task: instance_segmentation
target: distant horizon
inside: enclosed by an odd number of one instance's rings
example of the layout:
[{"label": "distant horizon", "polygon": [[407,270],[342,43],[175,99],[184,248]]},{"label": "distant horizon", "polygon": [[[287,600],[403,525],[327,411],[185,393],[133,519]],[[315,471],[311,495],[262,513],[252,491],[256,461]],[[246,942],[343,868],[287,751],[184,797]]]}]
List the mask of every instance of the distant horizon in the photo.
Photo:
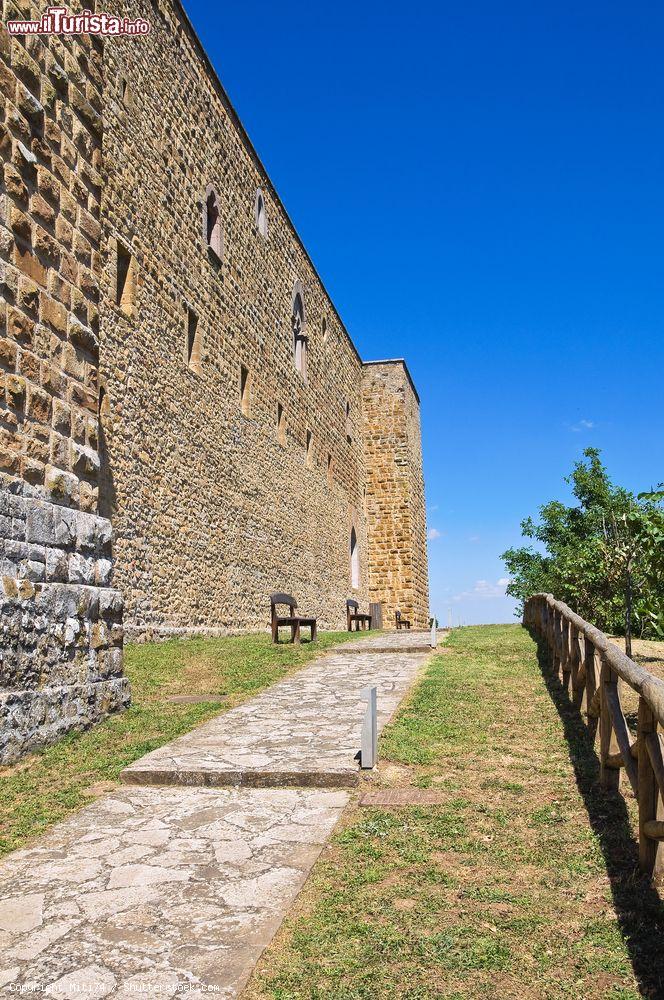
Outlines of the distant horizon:
[{"label": "distant horizon", "polygon": [[638,493],[664,479],[664,440],[659,400],[664,359],[661,234],[664,229],[664,140],[661,131],[664,91],[660,47],[664,8],[557,5],[555,10],[473,1],[465,5],[423,3],[406,11],[373,3],[316,8],[291,0],[278,8],[266,3],[223,9],[192,0],[185,9],[363,359],[404,357],[421,398],[432,611],[444,623],[449,611],[469,624],[511,623],[515,602],[505,596],[503,550],[521,543],[520,521],[553,498],[570,501],[565,479],[586,446],[599,447],[612,480]]}]

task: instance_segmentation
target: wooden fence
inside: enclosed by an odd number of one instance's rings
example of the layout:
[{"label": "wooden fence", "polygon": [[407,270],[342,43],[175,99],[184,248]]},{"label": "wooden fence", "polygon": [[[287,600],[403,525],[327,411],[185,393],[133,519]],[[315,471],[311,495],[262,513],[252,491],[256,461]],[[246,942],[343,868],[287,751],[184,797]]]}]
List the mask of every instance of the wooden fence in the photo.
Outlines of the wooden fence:
[{"label": "wooden fence", "polygon": [[[623,768],[638,801],[639,821],[639,857],[641,869],[650,874],[660,871],[663,865],[660,843],[664,838],[662,803],[664,799],[664,759],[659,726],[664,725],[664,682],[630,659],[600,631],[582,619],[563,603],[546,594],[537,594],[528,599],[524,607],[524,625],[533,629],[548,645],[554,669],[575,705],[587,713],[588,721],[599,719],[600,783],[606,789],[619,790]],[[639,694],[637,731],[634,736],[627,723],[621,700],[621,681]]]}]

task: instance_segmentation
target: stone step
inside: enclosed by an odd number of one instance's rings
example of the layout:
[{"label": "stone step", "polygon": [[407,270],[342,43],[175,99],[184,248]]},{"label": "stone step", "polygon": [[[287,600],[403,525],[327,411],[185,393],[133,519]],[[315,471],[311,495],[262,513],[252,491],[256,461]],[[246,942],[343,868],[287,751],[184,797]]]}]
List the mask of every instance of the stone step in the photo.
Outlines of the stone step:
[{"label": "stone step", "polygon": [[429,644],[415,644],[411,645],[407,645],[396,648],[393,646],[367,646],[361,645],[355,646],[351,645],[347,647],[347,651],[352,653],[383,654],[392,654],[394,655],[416,653],[431,653],[433,650]]},{"label": "stone step", "polygon": [[127,767],[120,775],[120,780],[123,785],[143,786],[170,786],[224,788],[351,788],[359,784],[359,772],[357,764],[352,767],[337,770],[311,767],[300,770],[281,770],[277,767],[268,770],[223,768],[214,764],[210,766],[177,766],[159,768],[153,765],[143,768]]}]

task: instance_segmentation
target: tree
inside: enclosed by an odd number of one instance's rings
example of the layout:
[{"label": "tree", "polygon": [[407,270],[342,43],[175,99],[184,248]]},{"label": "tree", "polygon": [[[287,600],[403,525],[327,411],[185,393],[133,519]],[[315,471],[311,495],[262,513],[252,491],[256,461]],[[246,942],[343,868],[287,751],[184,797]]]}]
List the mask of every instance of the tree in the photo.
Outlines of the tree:
[{"label": "tree", "polygon": [[523,535],[539,544],[509,549],[503,555],[510,577],[507,593],[523,601],[534,592],[550,592],[603,630],[625,635],[629,654],[633,629],[641,635],[664,635],[664,513],[661,506],[664,490],[635,495],[624,489],[613,485],[596,449],[588,448],[565,481],[571,485],[577,505],[567,506],[557,500],[540,507],[538,523],[528,517],[521,524]]},{"label": "tree", "polygon": [[650,504],[646,516],[642,517],[639,527],[639,536],[641,557],[640,562],[640,570],[643,580],[643,596],[638,609],[640,620],[644,622],[644,629],[664,640],[664,511],[661,506],[664,501],[664,484],[659,484],[658,490],[639,494],[638,500]]}]

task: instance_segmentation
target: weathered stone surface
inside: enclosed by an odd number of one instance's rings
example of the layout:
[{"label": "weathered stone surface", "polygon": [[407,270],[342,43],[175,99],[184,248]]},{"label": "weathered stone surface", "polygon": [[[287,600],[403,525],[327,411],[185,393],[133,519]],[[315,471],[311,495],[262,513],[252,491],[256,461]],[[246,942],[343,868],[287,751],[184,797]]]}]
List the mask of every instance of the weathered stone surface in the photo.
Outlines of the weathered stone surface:
[{"label": "weathered stone surface", "polygon": [[370,554],[369,581],[370,600],[382,604],[384,628],[394,629],[396,609],[418,629],[426,628],[429,620],[428,578],[425,499],[422,468],[419,401],[403,361],[367,364],[364,369],[363,394],[366,432],[368,541]]},{"label": "weathered stone surface", "polygon": [[[5,764],[14,762],[27,752],[57,740],[73,729],[82,730],[98,722],[111,713],[127,707],[130,697],[129,682],[124,677],[114,677],[109,679],[88,681],[79,685],[70,683],[30,690],[0,691],[0,763]],[[24,672],[22,683],[27,683],[33,678]]]},{"label": "weathered stone surface", "polygon": [[44,500],[38,489],[0,475],[0,650],[0,763],[11,763],[29,750],[58,739],[71,729],[84,729],[129,703],[129,684],[122,676],[122,596],[109,588],[112,563],[108,556],[111,544],[110,522],[106,519]]},{"label": "weathered stone surface", "polygon": [[127,783],[154,784],[211,785],[351,787],[359,781],[357,754],[360,748],[360,732],[366,705],[360,693],[365,686],[378,686],[378,726],[381,731],[428,658],[428,653],[401,654],[397,644],[391,654],[345,652],[345,648],[317,660],[313,665],[274,685],[247,703],[221,715],[127,767],[120,778]]},{"label": "weathered stone surface", "polygon": [[[222,89],[202,64],[178,11],[167,3],[168,23],[157,23],[140,46],[121,40],[106,43],[105,155],[112,168],[102,191],[102,246],[108,257],[100,298],[100,370],[108,390],[109,412],[102,422],[112,476],[99,487],[114,504],[116,584],[124,592],[128,632],[133,638],[265,629],[269,594],[280,589],[296,595],[303,613],[317,616],[320,627],[344,627],[346,598],[355,596],[367,607],[375,561],[386,552],[371,548],[367,534],[371,471],[366,451],[374,426],[380,432],[382,416],[365,406],[362,361],[265,174],[240,129]],[[425,539],[400,519],[404,534],[392,559],[404,612],[413,610],[416,625],[426,626],[426,554],[411,551]],[[209,253],[201,222],[207,185],[216,188],[223,232],[223,260]],[[308,345],[305,381],[295,365],[292,302],[296,285],[302,289]],[[135,310],[116,303],[118,239],[131,252]],[[202,344],[195,372],[187,363],[184,301],[196,313]],[[140,87],[141,115],[129,111],[116,86],[120,78],[141,80],[147,69],[151,87]],[[385,403],[390,415],[401,407],[414,432],[416,397],[395,392]],[[419,463],[419,439],[412,434],[398,461]],[[267,218],[266,236],[259,230],[253,209],[260,188]],[[359,552],[359,578],[353,587],[350,541],[354,528]],[[424,566],[424,577],[411,585],[399,561]],[[244,407],[240,393],[241,367],[248,371],[248,403]],[[154,9],[143,0],[131,11],[153,19]],[[385,475],[403,473],[393,457]],[[128,143],[142,151],[141,156],[127,156]],[[277,425],[278,405],[282,407],[282,430]]]},{"label": "weathered stone surface", "polygon": [[[431,653],[431,631],[420,631],[412,629],[396,631],[358,640],[359,641],[345,643],[343,647],[344,652],[363,653],[388,653],[399,652],[403,654],[416,653]],[[439,639],[445,634],[444,630],[439,630]]]},{"label": "weathered stone surface", "polygon": [[[27,510],[0,529],[0,575],[8,579],[0,624],[11,647],[2,667],[13,694],[30,691],[30,711],[35,713],[35,678],[44,676],[44,707],[55,712],[54,690],[66,687],[75,668],[79,684],[104,684],[109,663],[115,672],[120,648],[105,648],[91,615],[101,596],[65,623],[56,617],[72,597],[62,588],[120,589],[126,599],[128,634],[142,638],[181,634],[221,634],[265,627],[271,591],[294,592],[303,613],[317,616],[320,628],[343,625],[346,597],[383,600],[388,628],[396,602],[418,627],[426,625],[426,566],[418,401],[402,365],[364,366],[221,86],[205,62],[180,7],[166,0],[162,18],[148,0],[118,9],[118,13],[148,18],[153,30],[142,39],[31,36],[28,46],[13,43],[0,62],[0,134],[4,183],[0,200],[0,493],[10,480],[29,486]],[[210,253],[202,211],[213,188],[221,229]],[[78,689],[60,704],[71,726],[81,697]],[[91,706],[124,704],[123,697],[94,695]],[[18,723],[28,715],[13,714],[11,754],[18,751]],[[59,731],[40,722],[25,738]],[[26,604],[19,629],[13,593]],[[42,587],[61,588],[49,606]],[[111,554],[111,513],[117,542]],[[68,659],[57,668],[54,651]]]},{"label": "weathered stone surface", "polygon": [[300,888],[347,802],[347,793],[303,789],[277,790],[140,789],[126,789],[93,804],[58,826],[34,848],[13,853],[0,867],[0,982],[14,993],[36,982],[47,995],[64,997],[209,996],[236,998]]}]

